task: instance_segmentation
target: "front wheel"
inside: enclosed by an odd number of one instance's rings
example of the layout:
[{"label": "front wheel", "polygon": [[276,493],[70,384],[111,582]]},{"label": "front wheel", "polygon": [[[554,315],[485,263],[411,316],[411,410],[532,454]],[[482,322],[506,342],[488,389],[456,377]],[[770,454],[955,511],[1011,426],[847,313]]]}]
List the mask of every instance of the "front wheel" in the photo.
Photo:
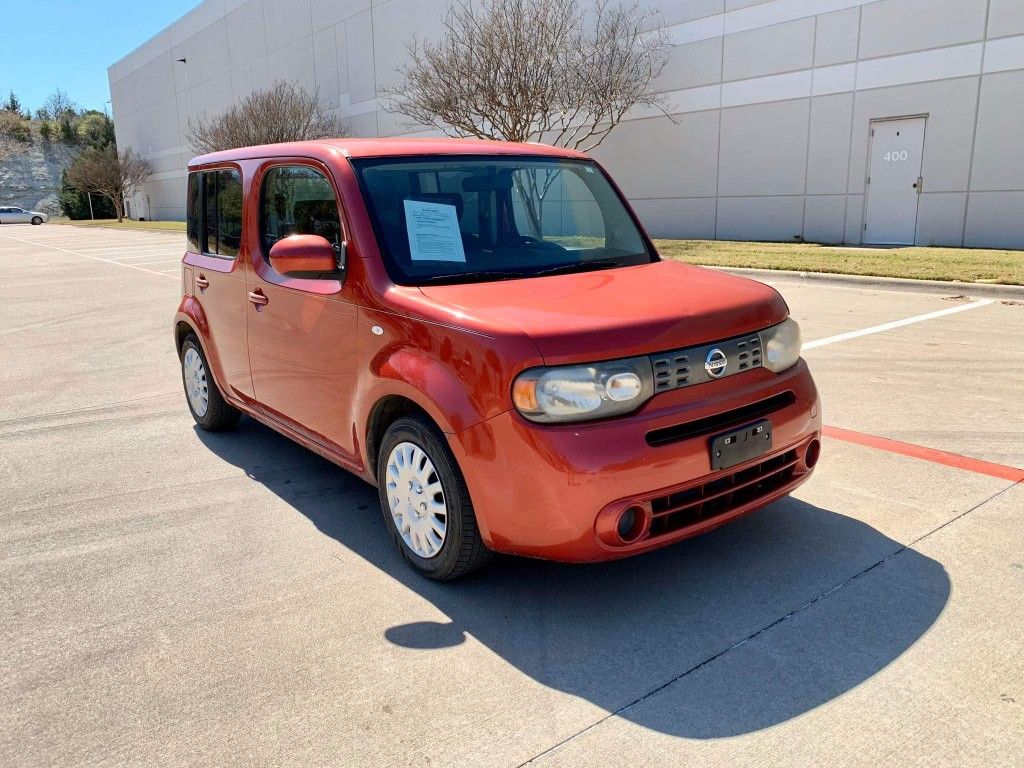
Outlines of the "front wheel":
[{"label": "front wheel", "polygon": [[182,377],[189,408],[196,423],[203,429],[209,431],[221,431],[232,428],[236,425],[240,417],[240,412],[225,401],[210,373],[207,361],[195,334],[189,334],[182,347],[181,359]]},{"label": "front wheel", "polygon": [[43,223],[43,219],[41,217],[37,216],[31,219],[31,224],[34,225],[40,225]]},{"label": "front wheel", "polygon": [[491,556],[480,535],[468,490],[458,466],[440,431],[424,418],[413,416],[397,420],[388,429],[382,441],[377,464],[377,477],[381,502],[386,524],[403,556],[419,574],[435,580],[451,580],[465,575],[483,566]]}]

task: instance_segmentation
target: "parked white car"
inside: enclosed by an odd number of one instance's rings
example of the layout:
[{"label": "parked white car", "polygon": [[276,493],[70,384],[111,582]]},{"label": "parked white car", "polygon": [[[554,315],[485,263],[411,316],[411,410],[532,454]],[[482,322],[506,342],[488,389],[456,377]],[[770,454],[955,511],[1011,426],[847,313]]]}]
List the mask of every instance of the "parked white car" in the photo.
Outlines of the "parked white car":
[{"label": "parked white car", "polygon": [[35,211],[29,211],[19,207],[7,206],[0,206],[0,224],[25,223],[30,223],[34,225],[40,225],[48,220],[48,215],[44,213]]}]

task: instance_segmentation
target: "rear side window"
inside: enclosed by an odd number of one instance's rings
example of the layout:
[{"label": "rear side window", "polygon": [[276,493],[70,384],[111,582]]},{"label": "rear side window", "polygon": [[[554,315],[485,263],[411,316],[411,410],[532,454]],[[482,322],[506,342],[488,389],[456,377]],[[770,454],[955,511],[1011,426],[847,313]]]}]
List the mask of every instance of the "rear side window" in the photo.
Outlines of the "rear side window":
[{"label": "rear side window", "polygon": [[340,252],[343,239],[338,207],[333,187],[322,173],[308,166],[278,166],[268,170],[264,177],[261,194],[260,215],[260,227],[263,251],[266,256],[278,240],[293,234],[315,234],[326,238]]},{"label": "rear side window", "polygon": [[201,182],[200,173],[189,173],[188,182],[186,210],[187,218],[187,233],[188,251],[198,253],[200,250],[199,230],[200,226],[200,213],[199,209],[200,199],[200,186]]},{"label": "rear side window", "polygon": [[238,255],[242,233],[242,186],[239,171],[232,169],[219,170],[193,173],[189,175],[187,199],[187,230],[189,250],[233,258]]}]

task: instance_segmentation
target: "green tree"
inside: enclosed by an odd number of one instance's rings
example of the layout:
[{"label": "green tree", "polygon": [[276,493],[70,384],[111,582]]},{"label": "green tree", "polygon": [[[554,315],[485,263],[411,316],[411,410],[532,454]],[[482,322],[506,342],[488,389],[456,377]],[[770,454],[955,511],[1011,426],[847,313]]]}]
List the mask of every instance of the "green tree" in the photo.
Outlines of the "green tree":
[{"label": "green tree", "polygon": [[86,147],[101,149],[115,142],[113,121],[101,112],[91,110],[81,113],[75,122],[75,132],[77,140]]},{"label": "green tree", "polygon": [[7,111],[21,115],[22,111],[22,104],[12,89],[9,93],[8,99],[2,108]]},{"label": "green tree", "polygon": [[74,143],[77,138],[73,120],[69,118],[63,118],[58,123],[58,133],[61,139],[67,143]]},{"label": "green tree", "polygon": [[[61,186],[58,197],[62,212],[69,218],[73,220],[90,219],[89,197],[87,193],[77,190],[68,183],[66,169],[62,174]],[[100,195],[92,194],[92,215],[98,219],[108,219],[116,217],[116,211],[110,200]]]}]

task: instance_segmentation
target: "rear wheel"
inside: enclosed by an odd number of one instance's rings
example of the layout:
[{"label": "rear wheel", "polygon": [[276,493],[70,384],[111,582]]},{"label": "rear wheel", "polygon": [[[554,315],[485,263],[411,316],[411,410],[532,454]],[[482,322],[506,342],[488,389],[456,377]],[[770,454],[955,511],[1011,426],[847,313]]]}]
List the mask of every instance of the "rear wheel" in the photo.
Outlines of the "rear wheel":
[{"label": "rear wheel", "polygon": [[38,216],[36,216],[31,219],[31,224],[34,225],[40,225],[43,223],[43,219]]},{"label": "rear wheel", "polygon": [[190,334],[183,343],[181,358],[182,376],[187,402],[194,419],[201,428],[208,431],[220,431],[233,428],[239,420],[240,412],[225,401],[210,373],[207,361],[195,334]]},{"label": "rear wheel", "polygon": [[388,429],[382,441],[377,464],[377,477],[381,503],[386,523],[404,558],[422,575],[435,580],[449,580],[463,576],[483,566],[492,556],[480,536],[467,487],[453,455],[439,430],[423,417],[411,416],[396,420]]}]

